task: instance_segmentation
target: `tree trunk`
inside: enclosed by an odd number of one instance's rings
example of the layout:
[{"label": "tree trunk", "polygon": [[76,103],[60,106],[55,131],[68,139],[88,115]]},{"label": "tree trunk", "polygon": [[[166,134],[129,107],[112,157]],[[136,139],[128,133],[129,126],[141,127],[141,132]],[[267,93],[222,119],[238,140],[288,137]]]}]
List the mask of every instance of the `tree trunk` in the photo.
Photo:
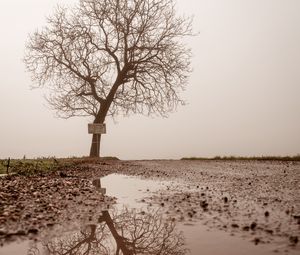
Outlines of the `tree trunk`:
[{"label": "tree trunk", "polygon": [[90,157],[100,157],[100,148],[101,134],[93,134],[92,137],[92,139],[90,151]]},{"label": "tree trunk", "polygon": [[117,250],[120,249],[121,249],[123,255],[133,255],[133,252],[129,250],[125,243],[125,239],[123,236],[119,235],[114,225],[114,223],[108,211],[104,211],[103,210],[102,215],[99,220],[100,224],[103,220],[105,222],[114,238],[116,242],[117,246]]},{"label": "tree trunk", "polygon": [[[107,113],[111,104],[113,100],[113,97],[118,87],[116,84],[115,84],[109,94],[104,104],[102,104],[98,113],[94,121],[94,124],[103,124],[105,120]],[[90,150],[90,157],[100,157],[100,148],[101,134],[93,134],[91,147]]]}]

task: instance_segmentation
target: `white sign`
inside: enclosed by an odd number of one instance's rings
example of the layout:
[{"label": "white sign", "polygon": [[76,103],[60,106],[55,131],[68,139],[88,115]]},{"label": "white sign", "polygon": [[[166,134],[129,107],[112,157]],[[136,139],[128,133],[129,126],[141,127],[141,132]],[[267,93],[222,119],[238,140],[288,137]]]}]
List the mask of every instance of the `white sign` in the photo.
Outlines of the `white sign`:
[{"label": "white sign", "polygon": [[88,125],[88,133],[91,134],[106,134],[106,124],[97,124],[91,123],[89,124]]}]

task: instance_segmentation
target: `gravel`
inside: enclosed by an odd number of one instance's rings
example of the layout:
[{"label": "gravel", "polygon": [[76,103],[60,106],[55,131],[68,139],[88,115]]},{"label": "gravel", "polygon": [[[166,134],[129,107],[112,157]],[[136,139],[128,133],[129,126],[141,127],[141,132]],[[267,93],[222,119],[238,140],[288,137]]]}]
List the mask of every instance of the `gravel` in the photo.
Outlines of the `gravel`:
[{"label": "gravel", "polygon": [[70,169],[38,176],[9,176],[0,178],[0,243],[10,242],[20,238],[33,238],[43,230],[63,225],[70,227],[82,224],[93,220],[94,215],[108,207],[115,202],[114,198],[107,197],[96,191],[93,183],[93,179],[112,173],[120,173],[130,175],[136,175],[157,180],[172,180],[174,184],[166,189],[155,194],[151,193],[141,202],[162,207],[167,215],[178,221],[200,221],[208,227],[244,236],[256,244],[267,243],[272,244],[285,243],[286,247],[291,247],[299,249],[300,225],[300,162],[262,161],[200,161],[152,160],[150,161],[102,161],[91,163],[84,163]]}]

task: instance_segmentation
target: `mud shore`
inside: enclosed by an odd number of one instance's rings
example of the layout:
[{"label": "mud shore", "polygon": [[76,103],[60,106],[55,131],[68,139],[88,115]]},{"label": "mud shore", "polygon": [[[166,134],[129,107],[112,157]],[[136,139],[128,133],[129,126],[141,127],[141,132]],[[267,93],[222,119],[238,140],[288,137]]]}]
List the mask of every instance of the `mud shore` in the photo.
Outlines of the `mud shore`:
[{"label": "mud shore", "polygon": [[142,202],[163,207],[166,213],[178,221],[201,221],[209,227],[244,237],[255,243],[281,244],[288,248],[299,249],[300,227],[300,162],[262,161],[199,161],[153,160],[151,161],[102,161],[95,163],[83,163],[69,169],[30,176],[19,176],[15,175],[0,178],[0,243],[12,242],[20,238],[35,238],[39,233],[59,225],[67,225],[82,224],[93,220],[94,214],[114,204],[114,199],[98,193],[92,183],[93,179],[113,173],[120,173],[128,175],[136,175],[157,180],[173,180],[175,184],[167,189],[156,194],[151,194]]}]

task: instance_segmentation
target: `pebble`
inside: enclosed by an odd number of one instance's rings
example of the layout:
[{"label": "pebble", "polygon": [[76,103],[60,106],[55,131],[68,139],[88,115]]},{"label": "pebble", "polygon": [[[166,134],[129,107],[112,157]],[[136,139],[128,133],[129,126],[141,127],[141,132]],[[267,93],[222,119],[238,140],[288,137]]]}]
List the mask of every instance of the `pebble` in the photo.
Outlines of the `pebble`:
[{"label": "pebble", "polygon": [[205,210],[207,210],[208,204],[205,200],[200,202],[200,206]]},{"label": "pebble", "polygon": [[298,241],[298,236],[290,236],[289,239],[290,243],[293,243],[291,244],[296,245],[297,244],[299,240]]},{"label": "pebble", "polygon": [[257,226],[257,223],[256,222],[252,222],[250,226],[251,230],[255,230]]},{"label": "pebble", "polygon": [[38,229],[35,228],[31,228],[28,230],[28,234],[34,234],[34,235],[38,234]]},{"label": "pebble", "polygon": [[270,229],[266,229],[265,232],[272,235],[274,232],[274,231]]},{"label": "pebble", "polygon": [[250,227],[248,226],[244,226],[242,229],[245,231],[249,231]]},{"label": "pebble", "polygon": [[255,238],[254,241],[255,245],[258,245],[260,242],[261,241],[260,238]]},{"label": "pebble", "polygon": [[25,234],[27,233],[23,230],[18,230],[16,233],[16,235],[23,236],[27,235]]}]

